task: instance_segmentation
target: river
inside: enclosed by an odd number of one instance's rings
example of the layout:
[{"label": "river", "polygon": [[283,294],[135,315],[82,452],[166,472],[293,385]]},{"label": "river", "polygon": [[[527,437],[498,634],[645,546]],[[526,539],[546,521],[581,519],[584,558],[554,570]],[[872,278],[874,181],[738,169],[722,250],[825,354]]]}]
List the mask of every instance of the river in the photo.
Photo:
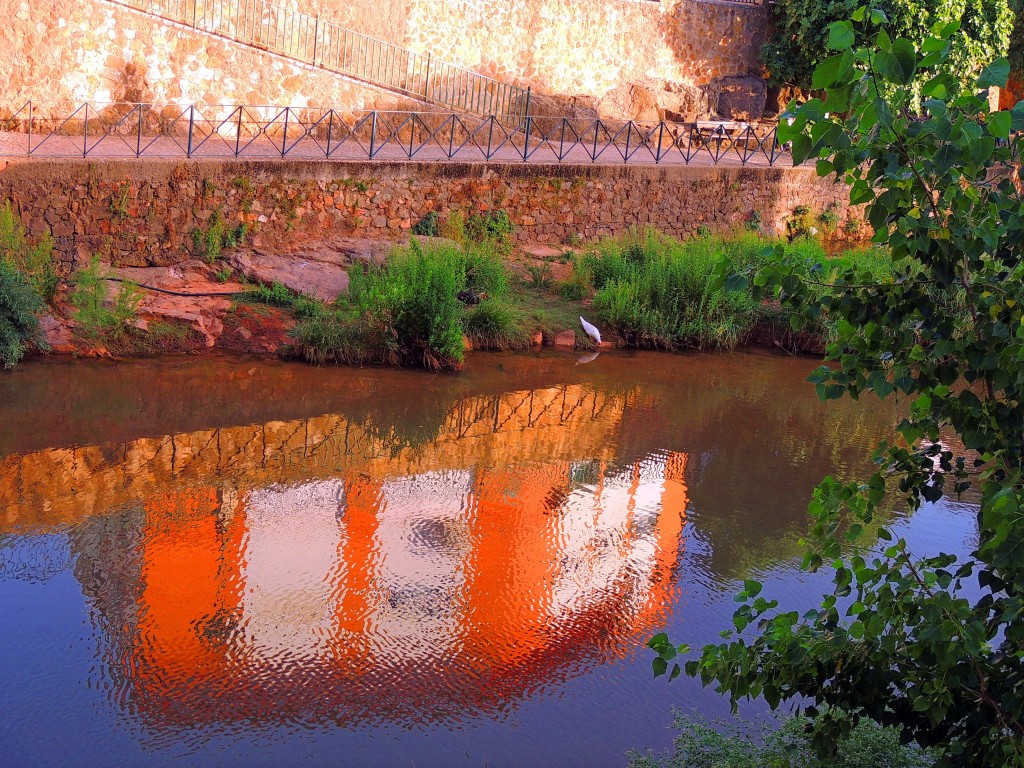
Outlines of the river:
[{"label": "river", "polygon": [[[547,351],[533,354],[471,353],[459,375],[376,369],[327,368],[234,358],[131,361],[34,360],[0,376],[0,647],[0,737],[4,766],[90,765],[623,766],[627,749],[668,747],[673,707],[724,716],[727,702],[690,680],[653,680],[645,640],[661,629],[694,645],[714,641],[729,624],[737,581],[755,575],[785,606],[810,607],[828,587],[828,575],[802,575],[796,566],[810,490],[827,473],[853,478],[867,471],[869,450],[893,423],[893,406],[876,401],[819,403],[806,379],[815,361],[758,354],[690,355],[614,352],[589,359]],[[971,506],[942,501],[893,524],[919,550],[968,551],[976,537]],[[756,701],[741,711],[754,716],[763,709]]]}]

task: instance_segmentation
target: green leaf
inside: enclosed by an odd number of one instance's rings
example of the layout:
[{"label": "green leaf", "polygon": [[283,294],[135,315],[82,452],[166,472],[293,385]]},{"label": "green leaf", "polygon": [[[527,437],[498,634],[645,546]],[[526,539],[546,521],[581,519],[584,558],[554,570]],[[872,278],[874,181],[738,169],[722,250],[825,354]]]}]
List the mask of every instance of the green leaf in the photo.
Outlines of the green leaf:
[{"label": "green leaf", "polygon": [[997,59],[983,69],[977,81],[977,87],[982,89],[994,86],[1001,88],[1005,87],[1010,73],[1010,66],[1007,59],[1002,57]]},{"label": "green leaf", "polygon": [[838,21],[829,25],[829,30],[827,46],[833,50],[848,50],[853,46],[855,39],[855,35],[851,21]]},{"label": "green leaf", "polygon": [[746,275],[732,273],[726,278],[724,283],[724,287],[726,291],[731,293],[744,292],[749,289],[749,281]]},{"label": "green leaf", "polygon": [[794,165],[800,165],[810,156],[813,146],[810,137],[802,134],[792,138],[792,152]]},{"label": "green leaf", "polygon": [[997,138],[1005,139],[1009,137],[1012,119],[1010,112],[1006,111],[1002,111],[989,114],[988,131]]}]

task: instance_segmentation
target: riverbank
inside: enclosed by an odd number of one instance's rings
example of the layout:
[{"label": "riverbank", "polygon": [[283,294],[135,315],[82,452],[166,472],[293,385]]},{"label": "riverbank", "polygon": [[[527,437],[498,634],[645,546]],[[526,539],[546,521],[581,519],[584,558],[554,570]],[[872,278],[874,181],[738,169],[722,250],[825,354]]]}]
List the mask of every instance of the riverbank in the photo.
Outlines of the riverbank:
[{"label": "riverbank", "polygon": [[[684,350],[727,349],[754,344],[793,353],[821,353],[831,332],[827,317],[805,331],[793,332],[788,315],[775,304],[755,300],[748,290],[727,290],[725,276],[754,270],[780,252],[796,253],[819,279],[855,264],[879,276],[888,270],[888,257],[876,249],[851,250],[828,258],[811,221],[796,222],[786,240],[769,239],[751,230],[725,239],[704,232],[684,242],[648,228],[586,244],[519,245],[506,213],[430,221],[423,233],[398,242],[336,237],[277,253],[242,245],[243,236],[220,230],[205,244],[211,255],[164,267],[115,267],[95,259],[68,279],[57,276],[49,239],[31,239],[8,208],[0,210],[0,241],[11,284],[5,289],[40,315],[37,331],[26,317],[20,349],[9,349],[5,362],[12,365],[25,349],[56,354],[127,357],[216,351],[301,359],[314,363],[383,364],[458,371],[466,349],[523,349],[544,344],[587,350],[602,346]],[[582,318],[599,329],[598,334],[583,332]]]}]

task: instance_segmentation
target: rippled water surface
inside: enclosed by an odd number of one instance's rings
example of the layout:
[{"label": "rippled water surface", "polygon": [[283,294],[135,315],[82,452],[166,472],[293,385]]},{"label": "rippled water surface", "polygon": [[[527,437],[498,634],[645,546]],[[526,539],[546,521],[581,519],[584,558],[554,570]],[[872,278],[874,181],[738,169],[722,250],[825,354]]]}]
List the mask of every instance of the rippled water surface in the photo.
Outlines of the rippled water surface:
[{"label": "rippled water surface", "polygon": [[[815,362],[755,355],[681,356],[606,353],[589,362],[549,353],[532,356],[473,355],[461,376],[224,360],[116,363],[36,362],[0,377],[0,664],[0,758],[4,765],[336,765],[457,766],[623,765],[629,748],[668,747],[672,706],[724,714],[724,701],[687,680],[652,680],[644,641],[662,628],[694,644],[712,641],[729,622],[735,581],[756,573],[783,602],[808,606],[827,584],[797,573],[794,562],[810,489],[826,473],[856,476],[893,414],[876,402],[820,405],[805,379]],[[973,535],[971,510],[948,504],[929,507],[897,527],[922,547],[967,548]]]}]

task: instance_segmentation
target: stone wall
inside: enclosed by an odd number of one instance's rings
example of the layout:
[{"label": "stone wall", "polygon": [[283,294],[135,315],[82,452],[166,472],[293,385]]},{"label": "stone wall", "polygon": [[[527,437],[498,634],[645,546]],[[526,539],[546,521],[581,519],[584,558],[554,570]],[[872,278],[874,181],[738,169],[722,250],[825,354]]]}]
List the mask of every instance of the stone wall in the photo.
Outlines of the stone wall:
[{"label": "stone wall", "polygon": [[342,106],[348,109],[373,108],[415,108],[415,102],[239,44],[156,19],[101,0],[74,1],[69,0],[0,0],[0,73],[0,110],[19,107],[28,99],[38,103],[42,112],[66,110],[83,102],[127,101],[167,104],[264,104],[298,106]]},{"label": "stone wall", "polygon": [[[477,71],[535,89],[534,114],[598,114],[614,118],[655,119],[669,110],[691,118],[708,114],[723,79],[760,72],[758,53],[766,27],[766,9],[694,0],[572,2],[563,0],[379,0],[341,3],[335,0],[277,0],[282,4]],[[29,98],[58,110],[87,101],[127,100],[178,104],[267,104],[345,108],[410,108],[411,101],[291,62],[286,59],[129,10],[103,0],[0,0],[4,25],[0,26],[0,110]]]},{"label": "stone wall", "polygon": [[743,229],[754,216],[765,231],[785,234],[786,222],[802,211],[813,219],[824,211],[837,233],[853,236],[863,225],[860,209],[849,209],[847,187],[818,177],[812,168],[728,168],[724,167],[503,164],[358,163],[299,161],[164,161],[0,160],[0,200],[9,199],[33,234],[52,233],[67,272],[95,252],[119,266],[167,265],[183,261],[195,247],[192,233],[247,223],[253,229],[246,241],[257,247],[285,251],[306,241],[345,237],[399,239],[431,211],[443,220],[456,211],[465,216],[499,210],[508,211],[521,241],[554,243],[578,237],[587,240],[647,225],[684,237],[704,227],[722,233]]}]

